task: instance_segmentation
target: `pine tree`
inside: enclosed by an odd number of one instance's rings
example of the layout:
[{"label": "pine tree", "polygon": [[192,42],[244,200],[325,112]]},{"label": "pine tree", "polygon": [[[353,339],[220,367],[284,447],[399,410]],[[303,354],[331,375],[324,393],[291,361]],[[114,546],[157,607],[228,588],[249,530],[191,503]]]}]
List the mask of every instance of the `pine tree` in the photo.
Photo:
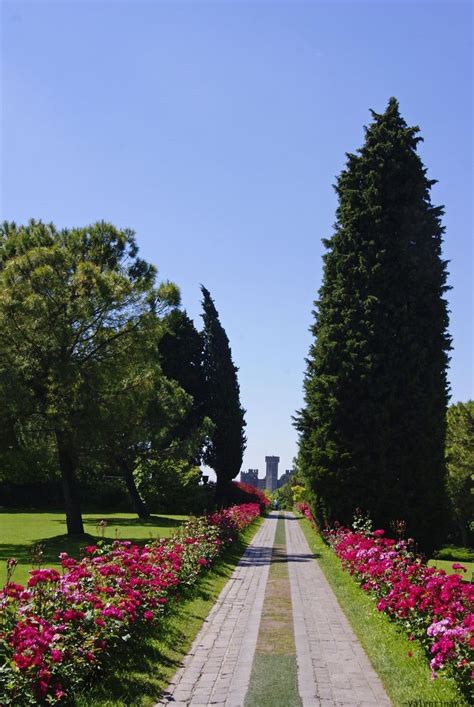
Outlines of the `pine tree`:
[{"label": "pine tree", "polygon": [[102,221],[88,227],[58,231],[55,226],[31,220],[26,227],[4,222],[0,227],[0,332],[1,346],[0,395],[4,392],[4,372],[14,372],[8,376],[12,394],[0,399],[1,406],[20,424],[27,425],[33,417],[37,428],[41,425],[54,446],[62,484],[68,535],[83,535],[79,488],[82,460],[88,455],[89,443],[100,431],[100,401],[103,397],[102,381],[108,380],[107,372],[125,347],[133,351],[140,330],[154,330],[156,318],[179,303],[179,290],[171,282],[155,286],[156,268],[139,258],[134,233],[128,229],[122,231]]},{"label": "pine tree", "polygon": [[369,512],[376,524],[389,530],[392,520],[404,519],[422,549],[429,551],[440,539],[445,519],[444,494],[445,465],[444,461],[445,421],[448,392],[446,373],[450,343],[447,307],[443,294],[448,290],[446,264],[441,258],[443,208],[431,205],[430,190],[435,181],[428,179],[417,149],[419,127],[409,127],[400,115],[397,101],[392,97],[384,114],[372,112],[373,122],[366,130],[364,146],[355,154],[347,154],[347,166],[338,179],[336,190],[339,200],[334,234],[325,243],[323,282],[315,306],[313,327],[314,342],[309,351],[305,381],[305,406],[296,419],[304,468],[315,494],[319,519],[349,523],[357,506]]},{"label": "pine tree", "polygon": [[218,313],[208,290],[202,285],[204,329],[202,333],[204,345],[204,368],[207,391],[206,413],[215,425],[210,442],[205,451],[204,460],[207,465],[214,469],[217,479],[216,497],[220,500],[224,497],[227,484],[239,474],[246,445],[244,411],[240,403],[240,391],[237,376],[237,369],[233,362],[228,337],[220,322]]}]

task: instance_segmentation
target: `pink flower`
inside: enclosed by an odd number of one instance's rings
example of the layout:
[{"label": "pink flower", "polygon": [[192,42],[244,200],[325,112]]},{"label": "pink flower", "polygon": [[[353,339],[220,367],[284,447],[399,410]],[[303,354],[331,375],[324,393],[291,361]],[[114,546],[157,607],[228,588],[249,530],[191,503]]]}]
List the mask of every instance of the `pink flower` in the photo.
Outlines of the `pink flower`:
[{"label": "pink flower", "polygon": [[452,568],[457,571],[467,572],[467,568],[463,565],[459,563],[454,563],[453,565],[452,563]]}]

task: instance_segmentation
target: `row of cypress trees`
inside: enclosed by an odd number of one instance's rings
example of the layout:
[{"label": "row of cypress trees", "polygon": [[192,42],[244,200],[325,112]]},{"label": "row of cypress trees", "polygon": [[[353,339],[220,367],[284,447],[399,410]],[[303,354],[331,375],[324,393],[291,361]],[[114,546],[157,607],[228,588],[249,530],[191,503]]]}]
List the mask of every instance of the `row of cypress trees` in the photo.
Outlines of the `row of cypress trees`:
[{"label": "row of cypress trees", "polygon": [[196,330],[192,321],[184,311],[174,310],[168,323],[168,331],[160,343],[162,368],[165,375],[176,380],[193,399],[192,418],[197,429],[206,415],[212,421],[213,427],[197,462],[202,461],[216,472],[216,497],[218,502],[224,500],[228,483],[240,472],[243,456],[246,446],[245,425],[245,412],[240,401],[240,390],[237,374],[238,370],[233,361],[229,340],[212,297],[206,287],[201,285],[203,329],[201,333]]},{"label": "row of cypress trees", "polygon": [[335,187],[339,202],[333,236],[323,241],[326,248],[322,285],[314,305],[313,340],[308,356],[304,385],[304,405],[294,419],[299,435],[299,462],[314,496],[315,511],[321,523],[350,523],[357,508],[369,513],[376,525],[388,530],[396,520],[405,520],[408,533],[416,539],[420,548],[429,553],[442,539],[446,520],[444,451],[447,401],[449,394],[446,372],[451,341],[448,331],[447,284],[446,262],[442,259],[443,207],[431,204],[430,191],[435,182],[427,177],[427,171],[417,153],[419,127],[409,127],[400,114],[397,99],[391,98],[384,114],[372,113],[372,123],[366,128],[364,146],[350,155]]}]

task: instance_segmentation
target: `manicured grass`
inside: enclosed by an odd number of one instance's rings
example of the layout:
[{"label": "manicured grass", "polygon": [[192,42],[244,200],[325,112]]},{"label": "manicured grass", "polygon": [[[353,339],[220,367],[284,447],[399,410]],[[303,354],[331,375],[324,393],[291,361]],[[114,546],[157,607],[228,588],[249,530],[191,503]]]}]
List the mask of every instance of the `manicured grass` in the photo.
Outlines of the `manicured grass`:
[{"label": "manicured grass", "polygon": [[435,680],[431,679],[427,658],[421,646],[416,642],[410,642],[406,637],[387,616],[377,611],[374,602],[342,568],[339,560],[332,550],[328,548],[306,519],[302,519],[301,523],[308,542],[317,557],[321,567],[355,633],[361,642],[374,668],[379,675],[389,696],[395,705],[405,705],[410,702],[435,704],[448,703],[459,705],[468,705],[467,701],[462,697],[453,680],[440,677]]},{"label": "manicured grass", "polygon": [[0,587],[6,581],[6,561],[13,556],[19,562],[12,580],[24,584],[31,569],[31,552],[33,547],[39,543],[44,545],[43,566],[58,568],[58,554],[64,551],[74,557],[79,558],[84,547],[96,543],[102,534],[97,527],[97,522],[104,519],[107,523],[104,533],[106,540],[113,540],[117,537],[122,540],[141,542],[156,538],[167,537],[189,517],[185,515],[155,515],[146,521],[139,520],[136,515],[128,513],[83,514],[86,536],[75,538],[68,537],[66,533],[66,523],[64,513],[58,512],[45,513],[39,512],[21,512],[0,512]]},{"label": "manicured grass", "polygon": [[[437,567],[444,570],[448,574],[454,574],[458,573],[461,574],[462,579],[466,581],[474,581],[474,562],[469,562],[457,560],[449,560],[433,559],[428,561],[428,565]],[[458,562],[466,568],[467,572],[465,573],[460,573],[453,570],[452,566],[454,562]]]},{"label": "manicured grass", "polygon": [[249,688],[245,701],[245,707],[272,707],[280,705],[287,707],[301,707],[302,703],[298,693],[296,653],[291,598],[291,591],[286,550],[286,536],[284,516],[280,515],[278,520],[260,624],[257,645],[251,673]]},{"label": "manicured grass", "polygon": [[466,567],[467,572],[460,574],[465,581],[474,581],[474,550],[468,548],[455,546],[446,546],[435,552],[435,557],[428,562],[428,566],[435,566],[445,570],[449,574],[456,573],[452,568],[452,563],[459,563]]},{"label": "manicured grass", "polygon": [[148,707],[156,703],[190,648],[192,643],[219,594],[231,575],[238,561],[260,525],[262,519],[257,519],[250,527],[246,529],[237,543],[229,548],[210,572],[203,576],[196,586],[183,595],[181,602],[175,602],[159,626],[151,629],[149,635],[134,644],[128,644],[121,653],[114,656],[115,670],[82,695],[78,695],[75,702],[78,707]]},{"label": "manicured grass", "polygon": [[253,677],[245,703],[245,707],[301,707],[302,703],[298,693],[297,678],[297,665],[295,656],[281,655],[255,655],[253,666]]}]

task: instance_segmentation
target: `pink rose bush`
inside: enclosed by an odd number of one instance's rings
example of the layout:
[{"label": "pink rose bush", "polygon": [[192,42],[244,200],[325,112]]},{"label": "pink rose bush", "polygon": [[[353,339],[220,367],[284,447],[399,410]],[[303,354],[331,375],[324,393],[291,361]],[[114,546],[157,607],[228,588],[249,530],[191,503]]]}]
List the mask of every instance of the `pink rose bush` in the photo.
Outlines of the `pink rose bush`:
[{"label": "pink rose bush", "polygon": [[300,502],[295,505],[296,510],[300,513],[310,522],[313,529],[316,529],[317,525],[308,502]]},{"label": "pink rose bush", "polygon": [[[418,639],[429,655],[433,679],[441,670],[453,676],[467,695],[473,697],[474,671],[474,586],[463,581],[459,574],[447,575],[444,570],[427,566],[413,550],[413,540],[403,541],[386,538],[383,530],[361,532],[341,527],[323,533],[344,566],[363,588],[377,600],[377,610],[384,612],[403,627],[411,640]],[[456,564],[452,567],[459,572],[467,571],[462,565]]]},{"label": "pink rose bush", "polygon": [[192,586],[206,568],[210,567],[225,547],[260,514],[259,504],[246,504],[226,509],[206,518],[194,518],[179,528],[172,538],[153,542],[141,547],[128,541],[117,541],[107,546],[103,542],[87,547],[84,558],[78,561],[63,552],[60,556],[62,574],[52,569],[32,570],[26,587],[9,581],[0,592],[0,705],[55,704],[67,700],[81,689],[112,661],[114,652],[131,638],[145,632],[147,626],[158,623],[169,601],[185,586]]},{"label": "pink rose bush", "polygon": [[263,490],[257,488],[250,484],[243,482],[232,481],[228,492],[232,503],[240,505],[243,503],[259,503],[262,513],[269,507],[270,501]]}]

